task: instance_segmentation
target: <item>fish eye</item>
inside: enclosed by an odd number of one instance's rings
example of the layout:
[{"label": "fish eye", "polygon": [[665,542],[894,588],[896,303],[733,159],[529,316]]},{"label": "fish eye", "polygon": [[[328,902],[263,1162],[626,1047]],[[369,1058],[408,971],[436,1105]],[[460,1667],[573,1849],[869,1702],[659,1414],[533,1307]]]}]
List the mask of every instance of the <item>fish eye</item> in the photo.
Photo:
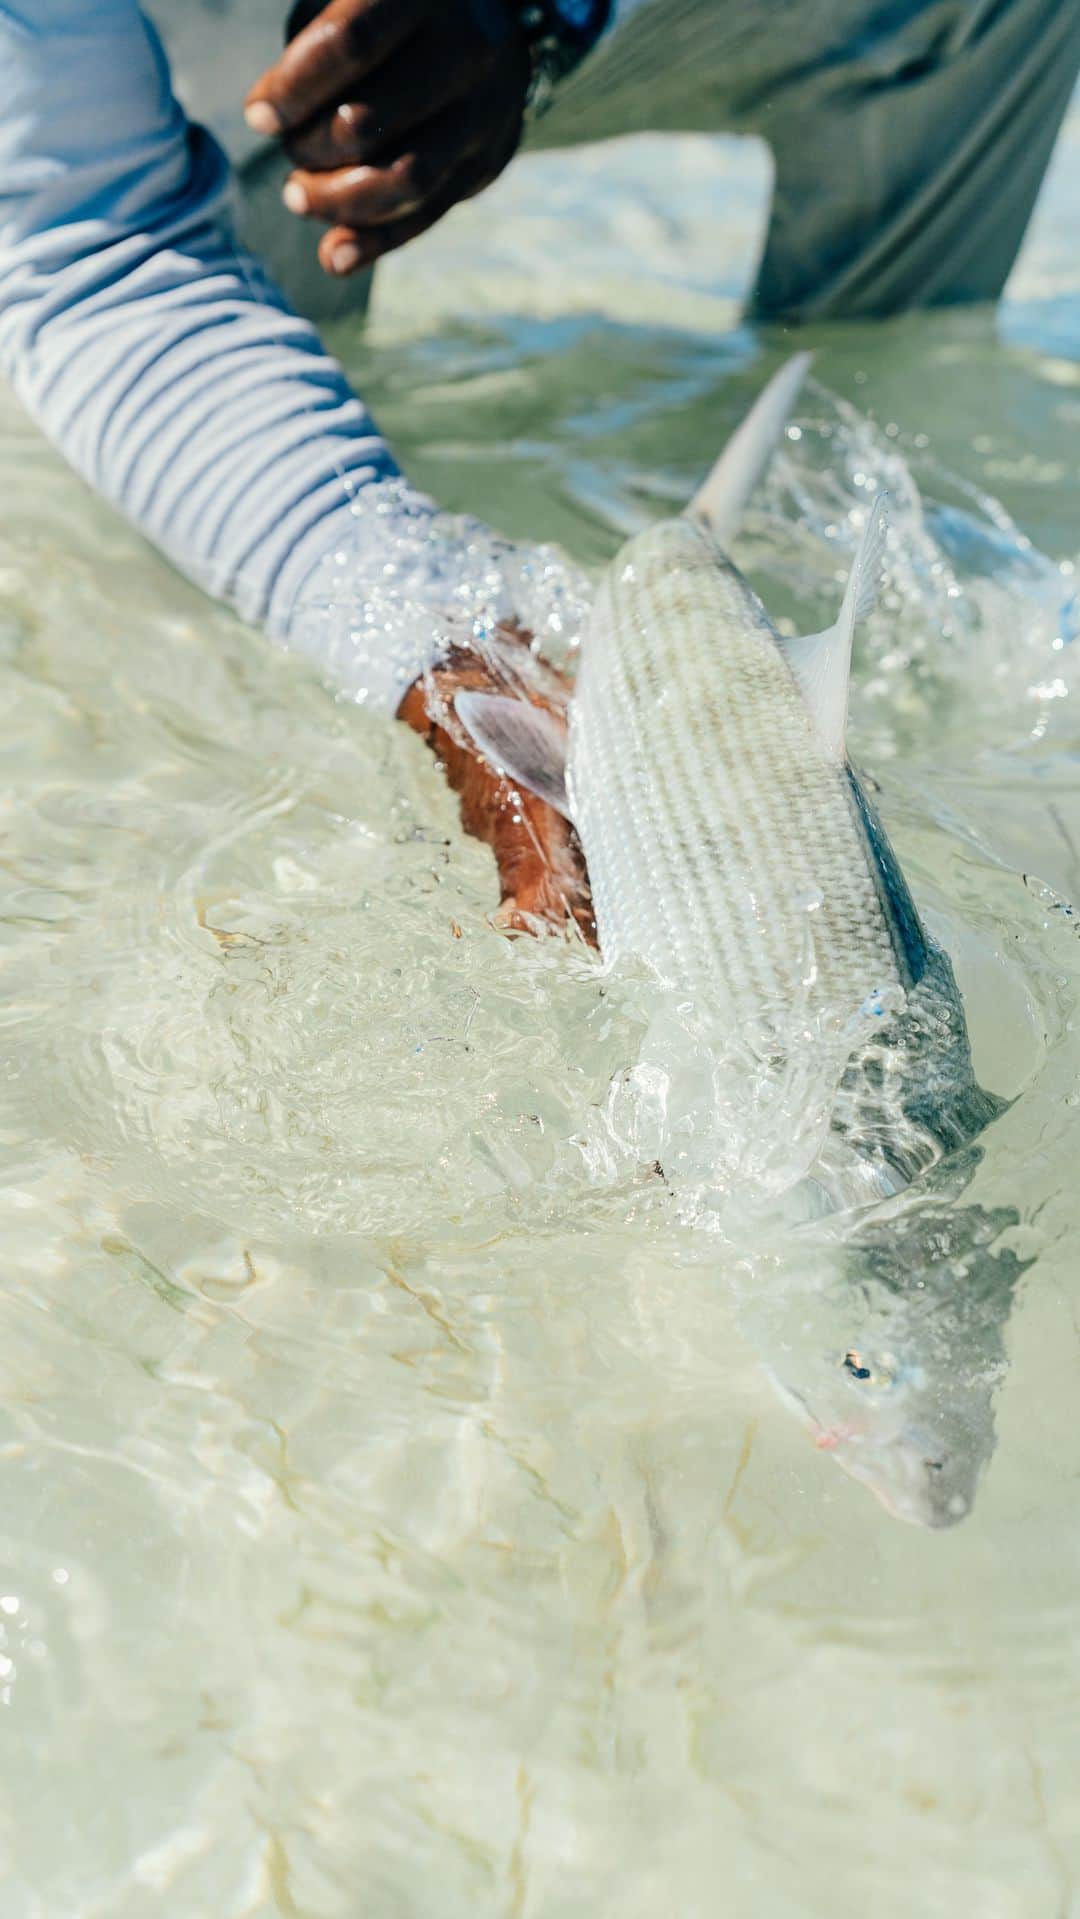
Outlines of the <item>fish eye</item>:
[{"label": "fish eye", "polygon": [[853,1350],[848,1350],[844,1355],[843,1366],[853,1377],[862,1380],[868,1380],[872,1378],[872,1368],[866,1365],[861,1355]]},{"label": "fish eye", "polygon": [[849,1349],[843,1355],[842,1366],[852,1379],[881,1388],[892,1387],[897,1375],[896,1364],[890,1355],[875,1357],[864,1355],[855,1349]]}]

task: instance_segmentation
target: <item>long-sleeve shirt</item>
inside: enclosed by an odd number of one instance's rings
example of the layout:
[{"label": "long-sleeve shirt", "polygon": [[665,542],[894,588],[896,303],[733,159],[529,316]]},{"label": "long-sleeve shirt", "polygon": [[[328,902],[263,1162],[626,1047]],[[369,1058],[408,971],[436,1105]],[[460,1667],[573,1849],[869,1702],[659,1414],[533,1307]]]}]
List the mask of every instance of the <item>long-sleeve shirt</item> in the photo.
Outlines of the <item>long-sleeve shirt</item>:
[{"label": "long-sleeve shirt", "polygon": [[[325,585],[332,558],[405,525],[416,570],[422,574],[431,504],[408,491],[374,422],[310,324],[298,317],[233,234],[227,162],[212,136],[187,121],[173,96],[161,42],[133,0],[0,0],[0,361],[22,402],[77,469],[199,585],[281,639],[313,644],[302,630],[314,580]],[[422,633],[406,622],[349,661],[348,691],[391,709],[436,643],[428,620]]]}]

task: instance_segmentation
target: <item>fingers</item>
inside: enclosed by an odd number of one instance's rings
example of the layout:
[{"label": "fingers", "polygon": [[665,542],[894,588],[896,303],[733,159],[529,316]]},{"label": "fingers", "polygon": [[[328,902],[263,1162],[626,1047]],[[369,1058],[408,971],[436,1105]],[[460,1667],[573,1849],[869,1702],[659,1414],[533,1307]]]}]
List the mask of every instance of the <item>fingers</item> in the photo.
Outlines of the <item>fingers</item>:
[{"label": "fingers", "polygon": [[285,204],[294,212],[314,215],[333,222],[319,244],[318,255],[324,270],[339,277],[366,266],[428,230],[458,202],[478,194],[497,178],[511,158],[516,146],[516,132],[494,146],[494,160],[485,153],[468,153],[456,163],[457,142],[418,143],[416,150],[385,167],[358,166],[321,174],[300,171],[289,178],[284,191]]},{"label": "fingers", "polygon": [[[410,213],[383,222],[364,231],[353,231],[351,237],[359,252],[358,265],[370,266],[378,259],[408,243],[430,229],[456,204],[479,193],[494,181],[505,162],[494,168],[466,167],[449,179],[441,190]],[[320,246],[320,261],[323,256]]]},{"label": "fingers", "polygon": [[458,201],[478,192],[501,173],[520,139],[529,74],[529,54],[515,13],[482,12],[470,2],[445,0],[331,0],[308,19],[319,0],[299,0],[289,21],[306,21],[280,60],[252,89],[246,109],[249,123],[260,132],[282,134],[297,167],[284,188],[285,205],[294,213],[323,220],[330,228],[318,251],[325,270],[341,277],[422,233]]},{"label": "fingers", "polygon": [[372,160],[393,136],[404,132],[410,124],[423,115],[388,107],[380,96],[378,107],[361,100],[345,103],[317,118],[288,138],[286,145],[289,157],[299,170],[325,171]]},{"label": "fingers", "polygon": [[406,57],[396,56],[370,85],[353,88],[353,97],[318,116],[287,138],[287,150],[298,168],[322,171],[369,161],[386,152],[389,143],[396,142],[400,151],[415,129],[469,92],[475,74],[472,66],[448,48],[425,47],[422,53],[418,42],[415,53],[411,46]]},{"label": "fingers", "polygon": [[292,175],[285,189],[285,202],[292,211],[356,228],[365,228],[411,214],[436,195],[460,158],[459,136],[452,139],[435,136],[418,141],[413,149],[384,166],[362,165],[341,168],[328,172],[298,171]]},{"label": "fingers", "polygon": [[354,271],[371,266],[378,259],[406,244],[431,228],[460,200],[479,188],[469,188],[452,180],[443,190],[411,214],[362,231],[343,226],[333,228],[321,239],[317,255],[325,271],[336,277],[346,277]]},{"label": "fingers", "polygon": [[[368,262],[425,230],[457,201],[474,193],[496,176],[514,148],[514,135],[497,137],[464,106],[449,109],[417,130],[411,149],[385,165],[344,166],[331,171],[297,170],[286,185],[284,198],[291,210],[328,221],[332,227],[320,246],[320,258],[329,271],[339,273]],[[347,264],[342,253],[350,238],[359,253]]]},{"label": "fingers", "polygon": [[338,169],[329,173],[298,172],[291,177],[284,192],[285,203],[292,211],[356,228],[366,228],[415,211],[438,185],[432,162],[414,152],[405,155],[383,168],[365,165]]},{"label": "fingers", "polygon": [[481,192],[496,179],[511,156],[509,150],[505,159],[494,167],[471,164],[451,176],[441,190],[411,212],[394,218],[387,218],[365,229],[343,224],[333,225],[319,242],[318,257],[324,271],[335,277],[345,277],[358,270],[370,267],[380,258],[401,247],[430,229],[456,204]]},{"label": "fingers", "polygon": [[333,0],[289,44],[276,64],[260,77],[248,95],[244,113],[249,125],[258,133],[275,134],[301,125],[341,99],[343,75],[353,83],[375,70],[410,37],[429,11],[429,0]]},{"label": "fingers", "polygon": [[338,226],[329,230],[320,241],[318,249],[319,262],[325,272],[333,277],[344,278],[370,265],[377,254],[369,245],[367,235],[359,235],[348,227]]}]

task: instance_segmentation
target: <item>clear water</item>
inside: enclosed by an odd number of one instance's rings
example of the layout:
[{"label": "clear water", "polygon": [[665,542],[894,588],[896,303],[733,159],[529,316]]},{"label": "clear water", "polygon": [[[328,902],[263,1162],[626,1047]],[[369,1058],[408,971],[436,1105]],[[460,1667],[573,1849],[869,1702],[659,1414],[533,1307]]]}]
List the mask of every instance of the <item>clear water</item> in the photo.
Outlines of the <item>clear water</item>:
[{"label": "clear water", "polygon": [[[951,1346],[949,1297],[921,1327],[921,1360],[995,1408],[975,1508],[948,1531],[903,1525],[813,1437],[792,1390],[833,1420],[911,1397],[900,1362],[880,1350],[891,1292],[828,1269],[829,1242],[747,1219],[737,1176],[697,1222],[642,1161],[635,1081],[645,1022],[639,981],[604,982],[572,947],[504,943],[487,925],[493,877],[419,742],[347,705],[184,586],[74,480],[5,400],[0,403],[0,819],[0,1837],[4,1919],[495,1919],[936,1916],[1041,1919],[1080,1913],[1080,1430],[1075,1416],[1080,1020],[1080,747],[1073,564],[1080,544],[1080,280],[1075,119],[1001,317],[939,316],[825,334],[798,428],[753,509],[739,553],[777,614],[810,625],[834,607],[859,503],[883,479],[895,500],[889,588],[859,655],[852,737],[927,920],[955,957],[983,1083],[1014,1102],[951,1190],[907,1199],[885,1223],[887,1256],[914,1271],[943,1219],[989,1219],[989,1250],[956,1262],[990,1303]],[[732,330],[765,176],[754,149],[686,140],[534,162],[386,273],[370,338],[340,342],[416,474],[445,499],[597,565],[629,530],[683,499],[781,347]],[[836,1366],[846,1348],[874,1349],[865,1392]]]}]

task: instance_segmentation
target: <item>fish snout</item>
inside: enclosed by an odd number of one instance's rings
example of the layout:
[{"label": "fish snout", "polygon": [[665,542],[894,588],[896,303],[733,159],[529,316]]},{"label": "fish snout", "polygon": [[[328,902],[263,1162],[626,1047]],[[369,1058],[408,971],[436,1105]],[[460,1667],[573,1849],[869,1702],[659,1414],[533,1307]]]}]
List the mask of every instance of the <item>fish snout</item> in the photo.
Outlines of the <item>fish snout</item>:
[{"label": "fish snout", "polygon": [[945,1531],[959,1524],[973,1508],[977,1475],[965,1462],[917,1432],[902,1430],[886,1441],[876,1440],[869,1434],[838,1436],[829,1448],[840,1466],[869,1489],[892,1517],[927,1530]]}]

